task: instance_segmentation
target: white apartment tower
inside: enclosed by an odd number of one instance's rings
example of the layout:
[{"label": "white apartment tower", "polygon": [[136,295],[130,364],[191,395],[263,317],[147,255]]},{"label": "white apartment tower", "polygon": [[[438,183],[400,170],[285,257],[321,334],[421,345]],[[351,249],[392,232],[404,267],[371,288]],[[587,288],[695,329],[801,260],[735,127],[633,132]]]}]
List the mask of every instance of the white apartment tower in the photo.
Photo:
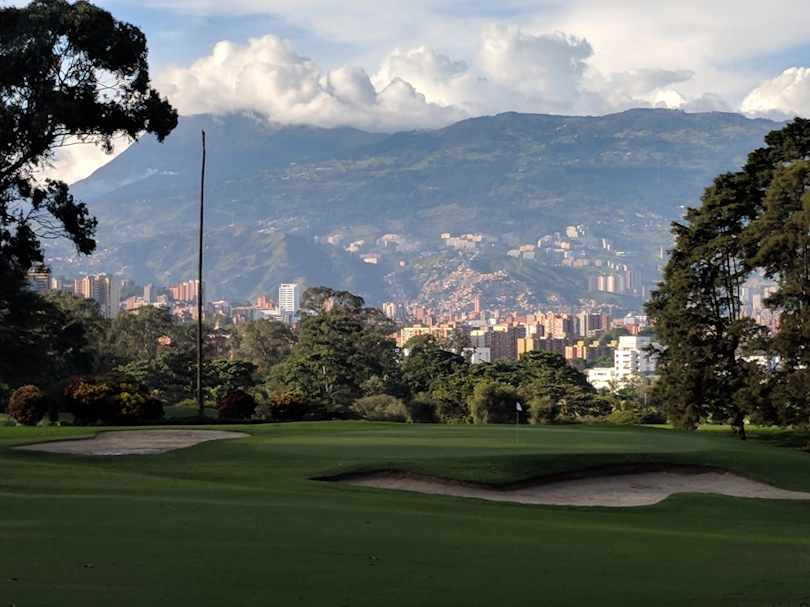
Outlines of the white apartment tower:
[{"label": "white apartment tower", "polygon": [[614,352],[614,372],[617,379],[621,380],[634,376],[652,377],[655,372],[655,359],[650,356],[646,350],[650,345],[656,346],[658,344],[651,344],[650,338],[646,336],[620,336],[618,346]]},{"label": "white apartment tower", "polygon": [[279,290],[278,304],[279,310],[282,314],[294,314],[299,310],[300,292],[299,285],[294,283],[284,283],[280,285]]},{"label": "white apartment tower", "polygon": [[620,389],[625,383],[635,377],[642,376],[651,379],[655,373],[655,359],[646,351],[650,345],[660,350],[660,344],[653,342],[646,336],[620,336],[618,346],[614,352],[614,367],[595,367],[587,370],[588,381],[598,390],[604,389],[613,390]]}]

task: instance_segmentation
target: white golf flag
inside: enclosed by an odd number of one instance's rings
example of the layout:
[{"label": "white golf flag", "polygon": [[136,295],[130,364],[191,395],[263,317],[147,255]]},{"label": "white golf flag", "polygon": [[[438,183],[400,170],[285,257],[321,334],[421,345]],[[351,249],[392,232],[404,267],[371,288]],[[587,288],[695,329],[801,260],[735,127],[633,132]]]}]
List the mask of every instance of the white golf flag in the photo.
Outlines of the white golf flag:
[{"label": "white golf flag", "polygon": [[516,402],[516,410],[520,412],[524,411],[520,403],[518,402]]}]

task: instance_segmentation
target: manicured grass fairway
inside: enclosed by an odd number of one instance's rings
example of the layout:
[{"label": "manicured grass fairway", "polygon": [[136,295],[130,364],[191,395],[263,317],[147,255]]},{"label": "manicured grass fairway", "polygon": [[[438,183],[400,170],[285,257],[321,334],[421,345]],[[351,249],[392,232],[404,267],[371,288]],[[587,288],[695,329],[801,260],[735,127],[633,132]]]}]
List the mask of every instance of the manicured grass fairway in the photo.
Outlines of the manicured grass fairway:
[{"label": "manicured grass fairway", "polygon": [[41,440],[92,435],[94,430],[75,428],[0,428],[0,606],[243,606],[526,605],[571,606],[798,605],[810,603],[810,503],[740,499],[701,495],[677,495],[656,506],[626,509],[533,506],[370,489],[312,481],[307,478],[351,469],[391,467],[486,480],[507,480],[596,463],[628,461],[673,461],[721,465],[786,488],[810,491],[810,454],[751,441],[745,444],[715,433],[683,433],[665,429],[592,427],[522,428],[518,446],[513,427],[458,427],[334,422],[238,427],[252,434],[250,439],[212,442],[161,455],[104,458],[12,451],[9,446]]}]

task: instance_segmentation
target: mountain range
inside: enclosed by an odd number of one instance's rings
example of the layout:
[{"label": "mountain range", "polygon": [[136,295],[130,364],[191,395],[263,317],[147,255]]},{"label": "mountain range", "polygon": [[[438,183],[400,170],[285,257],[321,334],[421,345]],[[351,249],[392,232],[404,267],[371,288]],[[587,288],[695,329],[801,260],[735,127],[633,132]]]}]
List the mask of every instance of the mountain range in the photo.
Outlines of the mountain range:
[{"label": "mountain range", "polygon": [[[697,206],[702,191],[718,173],[737,169],[778,123],[726,113],[691,114],[669,110],[638,109],[592,118],[509,113],[466,120],[438,130],[379,134],[348,128],[326,129],[307,126],[285,126],[247,115],[184,117],[163,145],[146,137],[71,189],[99,219],[99,252],[89,259],[80,259],[54,247],[50,262],[55,272],[108,271],[140,283],[167,284],[195,278],[202,132],[206,131],[206,280],[209,297],[243,300],[262,294],[273,295],[279,282],[295,281],[353,289],[375,304],[388,299],[438,299],[444,281],[449,291],[460,289],[451,276],[492,276],[493,284],[475,278],[479,290],[497,287],[530,306],[587,299],[589,271],[578,272],[545,261],[516,259],[507,250],[576,225],[585,226],[594,239],[609,241],[651,285],[658,275],[660,252],[670,244],[669,223],[682,215],[685,206]],[[488,246],[460,252],[445,245],[447,235],[483,234]],[[431,272],[438,291],[425,295],[426,275]]]}]

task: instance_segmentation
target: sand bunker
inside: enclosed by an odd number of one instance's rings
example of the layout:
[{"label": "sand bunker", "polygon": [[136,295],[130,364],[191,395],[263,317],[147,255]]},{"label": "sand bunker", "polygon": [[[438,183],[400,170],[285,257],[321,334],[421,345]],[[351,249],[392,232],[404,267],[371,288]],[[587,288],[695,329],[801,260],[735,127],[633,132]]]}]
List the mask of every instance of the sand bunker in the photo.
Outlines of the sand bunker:
[{"label": "sand bunker", "polygon": [[155,454],[188,447],[207,441],[247,437],[250,435],[242,432],[199,430],[133,430],[129,431],[104,431],[90,439],[57,441],[20,446],[17,449],[76,454],[110,456],[140,454]]},{"label": "sand bunker", "polygon": [[330,479],[353,485],[510,502],[551,505],[629,507],[655,504],[676,493],[707,493],[749,498],[800,500],[810,500],[810,493],[784,490],[716,468],[676,467],[668,466],[664,469],[625,471],[619,469],[582,471],[506,486],[497,486],[459,481],[395,471],[386,471],[367,474],[347,475]]}]

